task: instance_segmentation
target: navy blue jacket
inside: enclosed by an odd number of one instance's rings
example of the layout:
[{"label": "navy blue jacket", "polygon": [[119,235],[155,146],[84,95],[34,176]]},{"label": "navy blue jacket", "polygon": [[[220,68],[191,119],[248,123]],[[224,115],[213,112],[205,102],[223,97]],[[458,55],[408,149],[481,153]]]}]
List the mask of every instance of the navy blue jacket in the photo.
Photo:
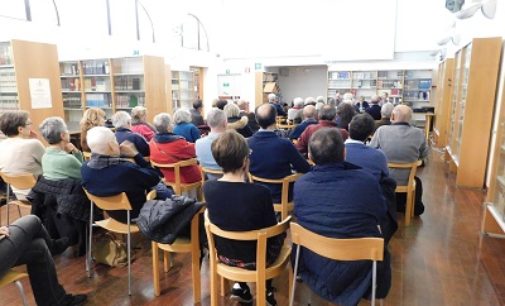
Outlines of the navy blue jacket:
[{"label": "navy blue jacket", "polygon": [[[318,234],[329,237],[338,238],[383,237],[377,226],[387,213],[387,207],[378,182],[374,177],[357,166],[346,162],[315,166],[312,171],[304,175],[295,183],[294,192],[294,214],[300,225]],[[299,265],[299,271],[304,282],[313,290],[322,297],[340,305],[357,305],[359,301],[367,292],[371,285],[371,262],[366,261],[346,262],[333,261],[302,248]],[[385,261],[378,265],[378,283],[377,298],[386,296],[390,286],[391,275],[389,261],[389,254],[386,253]]]},{"label": "navy blue jacket", "polygon": [[298,139],[308,126],[313,124],[317,124],[319,122],[315,119],[311,118],[312,119],[307,119],[303,121],[294,128],[289,135],[289,138],[292,139]]},{"label": "navy blue jacket", "polygon": [[118,142],[120,144],[126,140],[127,140],[133,143],[138,151],[142,156],[147,157],[150,155],[150,151],[148,143],[142,135],[135,133],[133,133],[130,129],[124,128],[118,128],[116,131],[115,135]]},{"label": "navy blue jacket", "polygon": [[282,106],[280,104],[276,103],[270,103],[276,108],[277,114],[277,116],[285,116],[287,115],[284,110]]},{"label": "navy blue jacket", "polygon": [[366,108],[366,112],[372,116],[374,120],[380,120],[382,116],[381,115],[381,106],[377,104],[372,104],[367,110]]},{"label": "navy blue jacket", "polygon": [[178,124],[174,127],[173,132],[175,134],[182,136],[189,142],[193,143],[198,139],[201,137],[199,129],[192,123],[188,123],[184,122],[179,124]]},{"label": "navy blue jacket", "polygon": [[[289,140],[280,137],[272,131],[262,131],[260,130],[248,139],[249,146],[252,151],[250,158],[250,172],[255,176],[273,179],[278,179],[293,174],[292,170],[301,173],[305,173],[309,171],[311,167],[308,163]],[[280,203],[282,188],[280,184],[262,184],[270,189],[272,196],[273,203]]]},{"label": "navy blue jacket", "polygon": [[380,150],[367,146],[363,143],[350,142],[345,144],[346,150],[346,161],[359,166],[363,168],[376,177],[379,182],[383,177],[387,177],[389,174],[386,157],[384,153]]}]

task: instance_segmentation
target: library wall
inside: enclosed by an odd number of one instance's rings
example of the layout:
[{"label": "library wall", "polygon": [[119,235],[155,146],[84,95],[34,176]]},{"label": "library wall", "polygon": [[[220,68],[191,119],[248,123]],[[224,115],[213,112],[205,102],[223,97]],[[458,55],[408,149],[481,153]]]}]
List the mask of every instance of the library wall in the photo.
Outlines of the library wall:
[{"label": "library wall", "polygon": [[315,98],[320,95],[326,97],[327,85],[327,66],[307,66],[305,67],[286,67],[280,68],[279,79],[279,84],[283,98],[283,101],[290,102],[296,97],[300,97],[304,98],[311,96]]}]

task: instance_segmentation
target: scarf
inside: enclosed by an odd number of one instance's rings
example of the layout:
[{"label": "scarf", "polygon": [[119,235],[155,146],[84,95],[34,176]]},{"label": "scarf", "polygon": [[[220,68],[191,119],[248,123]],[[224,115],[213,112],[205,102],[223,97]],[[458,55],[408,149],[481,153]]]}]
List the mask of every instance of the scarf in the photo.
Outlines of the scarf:
[{"label": "scarf", "polygon": [[126,159],[119,157],[115,157],[93,153],[92,153],[91,157],[88,163],[87,162],[87,166],[93,169],[103,169],[110,166],[118,165],[126,163],[132,163],[127,159]]}]

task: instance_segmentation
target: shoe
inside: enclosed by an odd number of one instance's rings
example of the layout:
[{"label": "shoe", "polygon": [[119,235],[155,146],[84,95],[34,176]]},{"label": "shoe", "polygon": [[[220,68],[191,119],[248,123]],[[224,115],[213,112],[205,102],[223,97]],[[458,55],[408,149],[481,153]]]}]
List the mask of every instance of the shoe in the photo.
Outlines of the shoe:
[{"label": "shoe", "polygon": [[248,287],[244,288],[243,288],[239,285],[241,284],[235,283],[231,291],[231,294],[230,298],[234,300],[238,301],[242,303],[252,303],[253,299],[249,289]]},{"label": "shoe", "polygon": [[61,306],[78,306],[83,304],[87,300],[87,296],[83,294],[74,295],[70,294],[67,294],[61,304]]},{"label": "shoe", "polygon": [[423,203],[417,203],[419,204],[415,205],[414,210],[414,214],[415,216],[419,216],[423,214],[425,210],[425,205],[424,207]]},{"label": "shoe", "polygon": [[270,290],[267,290],[266,299],[267,305],[270,306],[276,306],[277,304],[277,303],[274,297],[274,291],[272,287]]},{"label": "shoe", "polygon": [[53,240],[52,242],[52,246],[50,248],[51,253],[53,256],[58,255],[62,253],[67,249],[69,245],[69,241],[68,237],[64,237],[62,238]]}]

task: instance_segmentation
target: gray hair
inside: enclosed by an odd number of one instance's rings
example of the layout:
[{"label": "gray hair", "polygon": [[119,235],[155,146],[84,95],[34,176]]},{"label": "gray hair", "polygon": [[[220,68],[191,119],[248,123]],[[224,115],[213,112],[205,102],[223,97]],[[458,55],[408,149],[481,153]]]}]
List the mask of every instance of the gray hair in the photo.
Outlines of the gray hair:
[{"label": "gray hair", "polygon": [[274,102],[276,98],[276,95],[274,93],[270,93],[268,96],[268,102]]},{"label": "gray hair", "polygon": [[370,102],[373,104],[377,104],[379,103],[381,98],[379,97],[381,96],[375,95],[373,96],[372,97]]},{"label": "gray hair", "polygon": [[237,102],[237,106],[242,110],[245,110],[247,107],[249,103],[248,101],[242,99]]},{"label": "gray hair", "polygon": [[49,117],[44,120],[39,127],[39,129],[46,140],[51,145],[60,143],[63,140],[61,134],[69,131],[63,119],[59,117]]},{"label": "gray hair", "polygon": [[207,124],[208,124],[210,128],[214,128],[222,126],[224,127],[227,122],[227,118],[225,112],[221,110],[216,108],[217,109],[212,109],[207,115]]},{"label": "gray hair", "polygon": [[325,104],[324,102],[317,102],[315,107],[318,112]]},{"label": "gray hair", "polygon": [[305,100],[304,104],[306,105],[312,103],[316,103],[316,100],[312,97],[307,97]]},{"label": "gray hair", "polygon": [[185,109],[179,109],[175,112],[174,116],[174,120],[175,124],[188,123],[192,121],[192,119],[191,115],[189,111]]},{"label": "gray hair", "polygon": [[147,109],[143,106],[135,106],[131,111],[132,122],[135,123],[141,122],[144,118],[146,115]]},{"label": "gray hair", "polygon": [[393,110],[394,106],[392,103],[388,102],[384,104],[383,105],[381,108],[381,116],[384,118],[390,118]]},{"label": "gray hair", "polygon": [[172,119],[169,113],[161,113],[157,115],[156,115],[153,120],[153,124],[155,128],[159,133],[163,133],[171,130],[172,128]]},{"label": "gray hair", "polygon": [[131,116],[125,111],[117,111],[112,117],[112,123],[115,128],[129,128],[129,127],[131,124]]},{"label": "gray hair", "polygon": [[228,118],[232,117],[236,117],[240,116],[240,111],[239,107],[234,104],[227,104],[224,108],[223,110]]},{"label": "gray hair", "polygon": [[109,144],[112,143],[117,142],[116,138],[113,132],[109,128],[98,126],[100,127],[94,127],[89,130],[86,137],[87,143],[92,153],[99,153],[97,154],[107,155],[109,151]]},{"label": "gray hair", "polygon": [[304,101],[301,97],[297,97],[293,99],[293,103],[295,107],[300,107],[304,105]]},{"label": "gray hair", "polygon": [[322,96],[318,96],[316,99],[317,103],[321,103],[326,104],[325,102],[326,102],[324,97]]},{"label": "gray hair", "polygon": [[343,101],[341,102],[352,104],[353,100],[353,98],[354,98],[352,93],[348,92],[343,95]]}]

